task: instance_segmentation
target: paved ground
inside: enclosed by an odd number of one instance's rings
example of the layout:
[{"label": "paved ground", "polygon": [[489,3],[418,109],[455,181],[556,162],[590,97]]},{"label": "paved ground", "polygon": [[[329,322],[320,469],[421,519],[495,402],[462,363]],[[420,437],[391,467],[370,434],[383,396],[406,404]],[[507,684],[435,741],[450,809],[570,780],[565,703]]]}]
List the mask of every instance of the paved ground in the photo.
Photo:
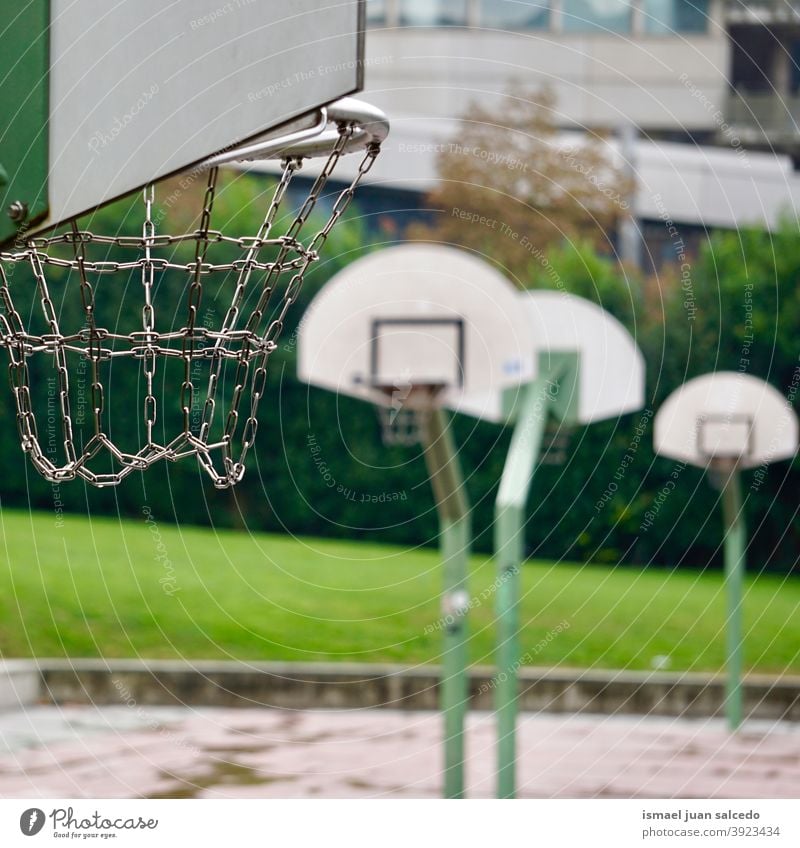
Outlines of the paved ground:
[{"label": "paved ground", "polygon": [[[22,712],[0,713],[0,797],[77,797],[100,798],[143,797],[438,797],[440,790],[440,722],[437,714],[371,710],[338,712],[320,711],[248,710],[78,706],[69,708],[35,707]],[[547,715],[523,716],[520,725],[520,794],[529,797],[800,797],[800,726],[751,723],[737,736],[728,735],[719,721]],[[493,725],[490,715],[479,713],[470,717],[468,743],[468,781],[470,797],[492,797]]]}]

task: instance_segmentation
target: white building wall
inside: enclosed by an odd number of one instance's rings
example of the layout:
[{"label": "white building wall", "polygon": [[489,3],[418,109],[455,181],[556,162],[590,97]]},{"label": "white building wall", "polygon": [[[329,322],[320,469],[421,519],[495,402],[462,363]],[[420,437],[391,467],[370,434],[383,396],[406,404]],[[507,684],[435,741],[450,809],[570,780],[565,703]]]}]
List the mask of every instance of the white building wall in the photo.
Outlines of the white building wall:
[{"label": "white building wall", "polygon": [[471,101],[494,100],[513,80],[531,86],[548,85],[555,91],[563,125],[616,127],[623,119],[649,130],[678,129],[713,130],[717,127],[706,105],[693,95],[685,80],[702,91],[707,99],[722,108],[727,88],[729,45],[723,31],[713,25],[708,36],[622,36],[537,32],[505,33],[457,28],[370,30],[367,37],[366,97],[397,119],[413,117],[436,121],[455,117],[465,111]]},{"label": "white building wall", "polygon": [[[800,181],[788,157],[743,150],[721,115],[726,96],[729,48],[716,3],[708,35],[680,37],[584,35],[548,32],[503,33],[464,29],[370,29],[367,39],[364,98],[384,109],[391,119],[391,134],[368,182],[398,189],[427,191],[436,183],[435,156],[442,145],[458,141],[459,119],[473,100],[494,105],[513,79],[528,85],[550,84],[556,93],[563,126],[614,128],[627,119],[640,127],[646,136],[635,144],[635,169],[638,181],[634,210],[637,216],[655,220],[666,214],[675,222],[730,228],[752,223],[774,228],[782,214],[796,214],[800,201]],[[667,130],[722,131],[728,147],[703,147],[687,144],[648,141],[647,132]],[[357,162],[354,157],[340,164],[336,176],[354,173]],[[573,144],[576,136],[565,131]]]}]

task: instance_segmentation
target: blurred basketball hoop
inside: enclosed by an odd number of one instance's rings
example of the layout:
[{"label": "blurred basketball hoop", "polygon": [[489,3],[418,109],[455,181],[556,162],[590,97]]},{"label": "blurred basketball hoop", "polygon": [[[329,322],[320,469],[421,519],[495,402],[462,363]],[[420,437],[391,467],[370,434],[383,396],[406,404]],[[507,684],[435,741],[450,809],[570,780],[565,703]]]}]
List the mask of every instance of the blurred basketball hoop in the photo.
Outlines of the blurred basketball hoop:
[{"label": "blurred basketball hoop", "polygon": [[689,381],[671,394],[655,416],[653,440],[656,453],[706,470],[710,484],[721,491],[724,532],[725,579],[727,595],[726,642],[727,671],[725,709],[730,730],[738,729],[743,719],[742,673],[743,659],[742,597],[745,567],[746,533],[739,470],[762,466],[795,456],[798,445],[798,419],[788,401],[771,385],[751,375],[737,372],[718,372],[701,376]]},{"label": "blurred basketball hoop", "polygon": [[[344,96],[362,88],[363,1],[304,0],[288,15],[282,2],[263,0],[222,15],[215,0],[166,5],[157,0],[109,5],[99,0],[30,0],[0,38],[4,84],[0,93],[0,164],[4,172],[0,251],[0,346],[7,350],[22,447],[43,477],[54,482],[81,478],[98,487],[114,485],[157,462],[195,456],[219,489],[239,482],[255,439],[268,362],[305,275],[375,159],[389,126],[383,114],[368,105]],[[219,166],[270,158],[282,163],[272,190],[265,198],[253,231],[228,233],[214,225]],[[143,391],[139,444],[117,444],[107,401],[112,362],[118,370],[124,361],[136,362]],[[193,229],[167,231],[154,189],[154,182],[179,173],[206,183]],[[94,231],[77,219],[122,196],[141,190],[140,234]],[[60,454],[42,444],[42,420],[30,381],[43,378],[48,366],[54,371]],[[137,286],[140,295],[138,327],[128,322],[129,310],[109,323],[101,321],[105,285]],[[363,156],[357,174],[318,221],[312,216],[341,157],[352,152]],[[76,419],[74,375],[81,362],[88,365],[90,426],[82,432]],[[321,158],[325,163],[294,209],[287,198],[305,159]],[[221,307],[217,322],[201,322],[201,304],[211,288]],[[157,388],[166,376],[174,403],[158,404]]]},{"label": "blurred basketball hoop", "polygon": [[729,473],[737,469],[752,468],[791,457],[797,451],[797,419],[786,400],[776,389],[754,376],[736,372],[718,372],[693,379],[671,394],[660,408],[654,423],[654,445],[658,453],[699,467]]},{"label": "blurred basketball hoop", "polygon": [[298,353],[298,374],[303,381],[388,408],[423,409],[446,406],[459,411],[468,396],[477,415],[483,410],[483,399],[494,397],[530,378],[533,368],[533,352],[528,344],[529,330],[524,315],[520,315],[514,288],[493,267],[462,250],[439,245],[407,244],[371,253],[348,266],[324,286],[309,306],[302,325]]},{"label": "blurred basketball hoop", "polygon": [[619,321],[595,303],[565,292],[547,291],[528,291],[517,294],[517,310],[527,321],[531,350],[535,357],[538,374],[525,388],[490,394],[465,394],[453,408],[490,421],[513,422],[514,428],[495,504],[494,541],[498,589],[496,596],[497,624],[497,684],[494,689],[497,724],[497,796],[508,799],[516,795],[516,722],[520,658],[518,605],[520,573],[524,557],[526,506],[536,468],[541,464],[558,465],[565,463],[574,427],[624,415],[642,407],[644,400],[645,363],[635,341]]},{"label": "blurred basketball hoop", "polygon": [[444,407],[458,409],[468,396],[475,397],[475,408],[483,409],[482,398],[493,398],[533,378],[535,367],[529,327],[512,285],[491,266],[463,250],[432,244],[406,244],[380,251],[360,259],[330,280],[312,301],[301,327],[298,349],[298,375],[304,382],[375,404],[380,411],[384,440],[393,444],[421,442],[438,512],[444,577],[442,616],[445,621],[441,701],[445,724],[445,797],[462,797],[464,789],[463,729],[469,697],[466,673],[468,595],[467,590],[467,562],[471,545],[470,512],[458,456]]}]

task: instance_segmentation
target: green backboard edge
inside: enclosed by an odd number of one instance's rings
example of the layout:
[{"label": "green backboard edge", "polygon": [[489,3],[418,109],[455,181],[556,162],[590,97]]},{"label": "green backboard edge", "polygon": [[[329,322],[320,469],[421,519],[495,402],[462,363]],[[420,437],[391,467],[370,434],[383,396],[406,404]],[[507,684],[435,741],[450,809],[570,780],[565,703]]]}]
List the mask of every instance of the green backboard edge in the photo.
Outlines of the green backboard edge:
[{"label": "green backboard edge", "polygon": [[18,5],[13,5],[13,14],[3,28],[0,55],[0,191],[2,195],[0,206],[0,245],[7,246],[32,224],[46,217],[48,209],[49,131],[49,66],[50,0],[26,0]]}]

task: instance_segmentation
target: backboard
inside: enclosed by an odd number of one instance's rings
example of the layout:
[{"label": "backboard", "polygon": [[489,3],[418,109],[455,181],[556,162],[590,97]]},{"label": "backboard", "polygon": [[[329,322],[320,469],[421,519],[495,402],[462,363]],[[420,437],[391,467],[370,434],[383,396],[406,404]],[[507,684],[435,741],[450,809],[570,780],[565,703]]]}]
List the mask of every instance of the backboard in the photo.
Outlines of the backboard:
[{"label": "backboard", "polygon": [[6,21],[0,39],[0,178],[0,243],[10,240],[23,223],[36,230],[64,221],[172,173],[182,171],[214,154],[291,122],[362,87],[364,0],[235,0],[226,4],[213,0],[172,3],[155,0],[109,3],[104,0],[25,0]]},{"label": "backboard", "polygon": [[298,374],[302,381],[377,404],[392,405],[399,398],[407,405],[414,405],[417,389],[430,389],[437,403],[457,408],[463,395],[484,393],[488,396],[527,381],[535,375],[529,327],[520,311],[515,289],[497,270],[462,249],[439,245],[405,244],[372,253],[348,266],[328,282],[312,301],[300,325],[298,345]]},{"label": "backboard", "polygon": [[[643,357],[633,338],[619,321],[599,306],[581,297],[563,292],[536,290],[517,293],[518,309],[528,322],[533,351],[541,370],[551,368],[557,356],[574,355],[577,372],[572,382],[565,380],[560,384],[559,393],[554,399],[554,411],[567,424],[587,424],[638,410],[644,405],[645,365]],[[511,404],[499,394],[490,397],[469,394],[461,399],[457,411],[494,421],[507,419]]]},{"label": "backboard", "polygon": [[750,468],[795,456],[798,443],[798,423],[796,415],[785,398],[771,385],[753,376],[736,372],[719,372],[701,376],[689,381],[671,394],[660,408],[654,420],[654,445],[656,453],[701,467],[737,466],[741,468]]}]

